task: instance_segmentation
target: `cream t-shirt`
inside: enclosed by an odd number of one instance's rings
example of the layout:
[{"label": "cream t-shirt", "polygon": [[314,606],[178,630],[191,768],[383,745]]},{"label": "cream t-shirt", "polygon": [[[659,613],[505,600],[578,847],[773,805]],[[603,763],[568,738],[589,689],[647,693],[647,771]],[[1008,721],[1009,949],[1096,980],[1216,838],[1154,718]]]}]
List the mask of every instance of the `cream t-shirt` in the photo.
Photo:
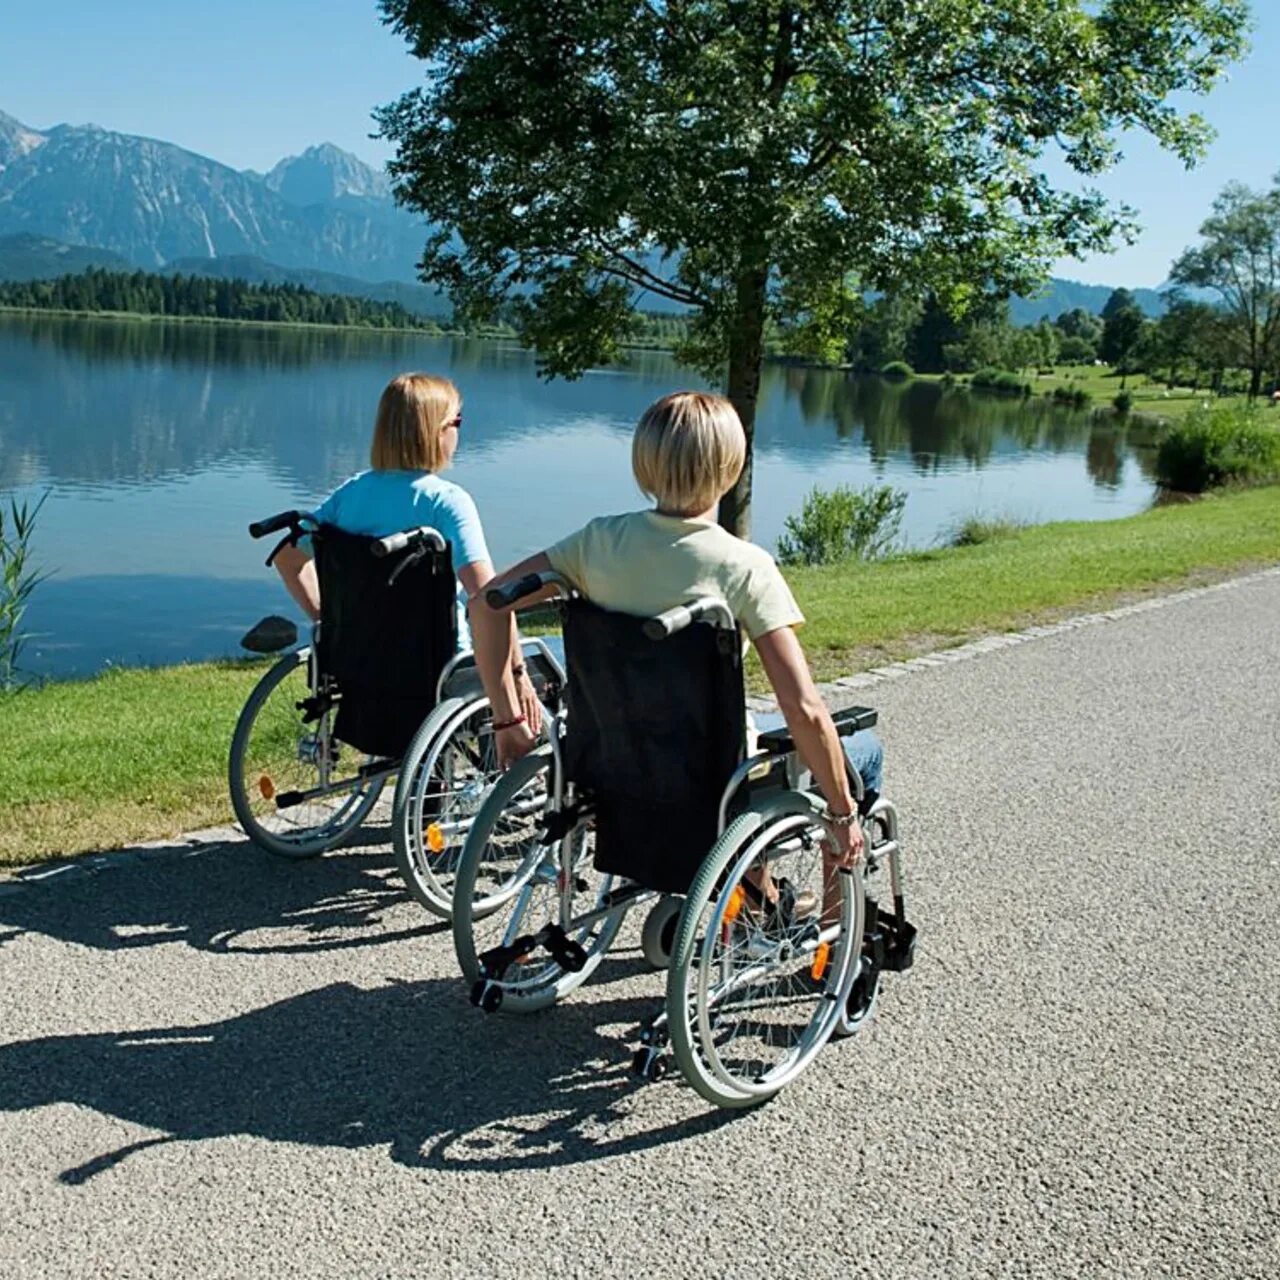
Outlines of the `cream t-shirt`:
[{"label": "cream t-shirt", "polygon": [[651,510],[595,519],[549,548],[546,553],[553,569],[571,582],[588,600],[605,609],[646,617],[707,596],[723,600],[752,641],[779,628],[800,625],[805,619],[769,552],[732,535],[711,521],[662,514]]}]

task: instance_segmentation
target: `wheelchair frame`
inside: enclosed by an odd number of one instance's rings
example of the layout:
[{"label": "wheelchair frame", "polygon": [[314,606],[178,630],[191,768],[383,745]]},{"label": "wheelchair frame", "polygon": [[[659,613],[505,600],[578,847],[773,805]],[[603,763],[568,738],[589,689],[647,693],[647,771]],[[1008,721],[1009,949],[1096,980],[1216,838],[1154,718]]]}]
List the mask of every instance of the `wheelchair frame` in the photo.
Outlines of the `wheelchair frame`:
[{"label": "wheelchair frame", "polygon": [[[338,781],[330,776],[334,755],[331,716],[321,713],[316,732],[298,738],[298,762],[314,765],[318,775],[316,786],[274,794],[276,812],[352,792],[353,804],[339,808],[332,819],[289,838],[275,834],[252,812],[239,771],[258,713],[279,685],[305,661],[308,702],[328,696],[317,661],[321,623],[312,622],[310,644],[283,655],[259,680],[240,715],[232,741],[229,762],[229,786],[236,815],[249,838],[269,852],[296,859],[314,857],[336,846],[364,821],[377,803],[386,780],[400,773],[416,747],[432,769],[454,734],[488,704],[482,692],[471,697],[452,697],[449,690],[459,673],[475,664],[472,652],[454,653],[436,680],[434,705],[401,757],[369,756]],[[427,525],[373,541],[372,552],[381,558],[407,550],[411,553],[393,569],[390,581],[429,552],[442,552],[447,544],[440,533]],[[250,525],[249,532],[255,539],[280,530],[288,530],[265,561],[270,566],[284,546],[295,545],[315,525],[312,516],[292,510]],[[522,650],[541,659],[554,677],[563,682],[563,672],[554,655],[540,639],[522,639]],[[409,846],[409,840],[393,825],[397,845]],[[413,879],[407,874],[409,888],[422,900]],[[438,715],[444,707],[451,712],[445,716]],[[429,725],[433,726],[425,740],[423,734]]]},{"label": "wheelchair frame", "polygon": [[[494,912],[516,895],[524,899],[500,944],[477,954],[469,916],[459,897],[473,894],[477,867],[500,811],[477,815],[455,888],[454,934],[461,967],[471,982],[471,1002],[484,1011],[541,1009],[580,985],[602,960],[631,907],[659,898],[650,919],[682,901],[671,947],[666,1007],[643,1025],[632,1068],[645,1079],[661,1079],[669,1068],[669,1046],[684,1074],[702,1095],[719,1106],[751,1106],[771,1096],[802,1071],[829,1037],[854,1033],[872,1012],[882,971],[908,969],[913,959],[915,930],[906,922],[896,809],[880,796],[862,815],[868,837],[857,892],[841,891],[838,923],[809,923],[804,938],[784,939],[773,957],[781,962],[822,956],[823,976],[833,947],[837,952],[821,1005],[806,1028],[798,1052],[759,1079],[743,1080],[727,1069],[715,1049],[717,1008],[769,969],[764,960],[712,987],[714,939],[723,932],[733,893],[760,859],[771,862],[812,837],[826,807],[806,789],[812,782],[783,729],[760,735],[761,749],[740,763],[724,787],[718,809],[718,836],[682,900],[626,880],[614,889],[615,877],[604,873],[593,907],[575,915],[572,898],[586,886],[579,875],[580,848],[573,843],[588,819],[563,766],[561,739],[565,723],[562,711],[528,775],[548,766],[553,771],[542,822],[545,838],[522,863]],[[657,640],[699,620],[734,630],[734,619],[723,602],[707,598],[648,620],[644,631]],[[558,917],[532,933],[518,931],[536,876],[550,877],[552,843],[559,898]],[[496,608],[549,586],[568,596],[568,586],[555,574],[533,574],[489,596]],[[867,880],[888,863],[894,911],[882,913],[867,891]],[[780,768],[785,771],[782,785],[762,788],[760,804],[745,803],[743,814],[730,821],[730,810],[747,785],[768,780]],[[512,963],[526,963],[539,949],[547,951],[553,966],[513,985],[505,980]],[[688,978],[696,951],[703,959],[693,1000],[698,1019],[691,1023]],[[860,812],[867,796],[861,776],[845,761]],[[854,708],[848,731],[874,723],[874,713]],[[772,849],[775,834],[784,828],[788,843]],[[646,921],[644,950],[652,960],[650,930]],[[497,806],[501,795],[496,787],[488,804]],[[699,919],[709,907],[712,915],[699,929]],[[870,836],[877,828],[884,837],[873,844]],[[841,868],[850,886],[854,872]]]}]

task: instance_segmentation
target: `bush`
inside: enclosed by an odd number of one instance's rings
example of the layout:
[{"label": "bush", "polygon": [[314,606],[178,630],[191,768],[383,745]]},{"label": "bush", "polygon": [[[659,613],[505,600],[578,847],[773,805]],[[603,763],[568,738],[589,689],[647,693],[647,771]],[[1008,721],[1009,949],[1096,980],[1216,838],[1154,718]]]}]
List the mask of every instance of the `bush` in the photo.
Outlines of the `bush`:
[{"label": "bush", "polygon": [[1029,396],[1032,391],[1031,385],[1017,374],[1010,372],[1002,372],[997,375],[992,389],[1003,393]]},{"label": "bush", "polygon": [[970,382],[977,388],[1021,395],[1030,395],[1032,390],[1030,383],[1014,373],[993,368],[986,368],[975,371]]},{"label": "bush", "polygon": [[974,546],[1011,537],[1025,527],[1024,522],[1004,517],[988,517],[975,513],[954,526],[947,538],[947,545],[954,547]]},{"label": "bush", "polygon": [[892,379],[908,379],[914,377],[914,371],[911,365],[901,360],[895,360],[884,365],[881,370],[881,376]]},{"label": "bush", "polygon": [[899,530],[907,494],[889,486],[869,486],[859,491],[842,484],[828,491],[815,488],[806,496],[800,514],[788,516],[777,549],[780,562],[786,565],[825,565],[852,559],[872,560],[884,556],[891,548]]},{"label": "bush", "polygon": [[1155,465],[1156,478],[1162,487],[1178,492],[1197,493],[1225,484],[1255,482],[1280,478],[1280,431],[1262,421],[1250,410],[1238,407],[1218,407],[1194,411],[1182,422],[1170,429],[1159,445]]},{"label": "bush", "polygon": [[1134,400],[1132,393],[1127,390],[1122,390],[1114,397],[1113,405],[1117,413],[1121,415],[1127,415],[1133,407]]},{"label": "bush", "polygon": [[1068,383],[1054,387],[1052,394],[1053,401],[1081,409],[1088,407],[1091,401],[1091,394],[1081,385]]},{"label": "bush", "polygon": [[31,508],[26,504],[10,499],[7,523],[5,510],[0,507],[0,693],[8,692],[21,686],[18,676],[18,659],[25,639],[20,629],[29,596],[44,577],[29,567],[31,541],[37,516],[45,500],[46,494]]},{"label": "bush", "polygon": [[948,369],[941,376],[940,381],[940,385],[945,388],[953,388],[957,383],[957,379],[956,375],[952,370]]}]

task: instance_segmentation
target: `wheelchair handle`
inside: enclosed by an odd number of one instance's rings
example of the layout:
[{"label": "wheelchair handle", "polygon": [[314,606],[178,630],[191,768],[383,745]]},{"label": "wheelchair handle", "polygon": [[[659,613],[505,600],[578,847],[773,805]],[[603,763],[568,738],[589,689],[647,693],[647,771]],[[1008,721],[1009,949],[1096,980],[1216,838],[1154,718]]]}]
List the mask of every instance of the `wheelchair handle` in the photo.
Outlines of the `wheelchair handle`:
[{"label": "wheelchair handle", "polygon": [[533,572],[503,586],[490,588],[485,591],[485,600],[490,609],[499,610],[509,608],[520,601],[548,586],[555,585],[563,596],[569,594],[568,584],[562,576],[553,572]]},{"label": "wheelchair handle", "polygon": [[263,520],[250,523],[248,527],[248,532],[252,538],[258,539],[286,528],[299,530],[306,514],[295,510],[289,510]]},{"label": "wheelchair handle", "polygon": [[698,621],[709,620],[727,629],[734,627],[734,619],[727,605],[722,601],[707,596],[688,605],[679,605],[645,621],[642,630],[649,639],[656,641],[668,638]]},{"label": "wheelchair handle", "polygon": [[445,538],[436,530],[428,525],[416,529],[393,534],[374,541],[370,549],[375,557],[382,558],[411,547],[427,547],[438,553],[442,553],[446,547]]}]

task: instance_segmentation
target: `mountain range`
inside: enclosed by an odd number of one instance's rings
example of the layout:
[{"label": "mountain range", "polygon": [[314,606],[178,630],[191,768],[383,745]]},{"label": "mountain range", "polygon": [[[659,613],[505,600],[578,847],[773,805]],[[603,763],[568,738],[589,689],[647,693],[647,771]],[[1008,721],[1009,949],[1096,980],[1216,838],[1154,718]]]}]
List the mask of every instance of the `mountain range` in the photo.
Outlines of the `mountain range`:
[{"label": "mountain range", "polygon": [[395,205],[385,176],[329,144],[281,161],[268,175],[238,170],[165,142],[86,126],[60,125],[42,133],[0,113],[0,234],[26,233],[117,253],[136,266],[154,269],[176,259],[251,255],[282,266],[336,272],[364,280],[411,280],[427,234],[424,222]]},{"label": "mountain range", "polygon": [[[166,142],[85,125],[36,130],[0,111],[0,279],[32,279],[96,266],[129,267],[235,277],[263,283],[297,282],[313,289],[399,302],[422,315],[441,315],[449,310],[446,299],[416,282],[415,265],[426,239],[427,223],[394,204],[387,176],[327,142],[282,160],[266,174],[238,170]],[[1054,278],[1038,297],[1012,299],[1009,312],[1015,324],[1029,324],[1077,307],[1100,313],[1112,289]],[[1158,290],[1133,290],[1139,305],[1153,315],[1165,309]],[[642,305],[668,311],[669,305],[647,298]]]}]

